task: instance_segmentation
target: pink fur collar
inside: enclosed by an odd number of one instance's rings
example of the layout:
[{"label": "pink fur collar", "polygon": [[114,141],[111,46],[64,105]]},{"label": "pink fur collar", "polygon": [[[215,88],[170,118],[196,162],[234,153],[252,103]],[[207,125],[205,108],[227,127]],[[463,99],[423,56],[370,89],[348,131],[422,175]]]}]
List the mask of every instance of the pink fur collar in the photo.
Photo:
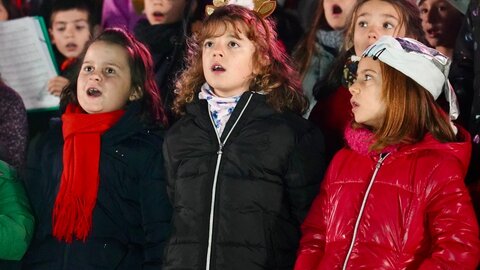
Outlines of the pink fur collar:
[{"label": "pink fur collar", "polygon": [[353,150],[358,153],[362,155],[368,155],[373,156],[378,154],[383,153],[393,152],[397,150],[397,146],[388,146],[380,151],[372,151],[368,148],[374,143],[374,136],[373,132],[365,128],[357,128],[355,129],[348,125],[345,130],[344,135],[348,146]]}]

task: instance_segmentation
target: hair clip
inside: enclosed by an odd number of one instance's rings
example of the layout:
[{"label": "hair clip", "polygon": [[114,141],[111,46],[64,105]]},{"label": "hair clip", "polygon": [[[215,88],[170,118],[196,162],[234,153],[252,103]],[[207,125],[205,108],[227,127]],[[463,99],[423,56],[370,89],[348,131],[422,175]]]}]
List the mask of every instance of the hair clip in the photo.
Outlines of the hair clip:
[{"label": "hair clip", "polygon": [[215,10],[217,8],[222,7],[228,5],[238,5],[254,11],[258,13],[260,17],[264,18],[272,14],[276,7],[276,0],[213,0],[213,5],[208,5],[204,8],[207,15],[211,15]]}]

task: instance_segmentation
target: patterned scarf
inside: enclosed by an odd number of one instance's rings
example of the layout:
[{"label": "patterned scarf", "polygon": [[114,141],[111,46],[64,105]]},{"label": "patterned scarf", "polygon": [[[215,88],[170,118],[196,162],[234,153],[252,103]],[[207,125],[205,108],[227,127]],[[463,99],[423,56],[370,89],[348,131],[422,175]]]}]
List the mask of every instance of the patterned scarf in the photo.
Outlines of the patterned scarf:
[{"label": "patterned scarf", "polygon": [[343,31],[338,31],[332,30],[328,31],[324,30],[318,30],[316,33],[316,37],[318,42],[324,46],[333,49],[338,53],[339,50],[342,45],[344,38],[344,36]]},{"label": "patterned scarf", "polygon": [[87,114],[77,105],[69,104],[64,114],[62,115],[64,144],[63,151],[63,169],[59,191],[56,198],[53,213],[53,235],[58,239],[71,243],[74,235],[76,239],[85,241],[91,229],[93,209],[96,203],[99,181],[100,136],[116,123],[124,114],[125,110],[120,110],[107,113],[91,114]]},{"label": "patterned scarf", "polygon": [[209,85],[206,83],[201,87],[201,91],[199,93],[199,99],[206,99],[209,106],[209,111],[212,117],[217,135],[221,136],[224,128],[231,115],[241,96],[227,97],[220,97],[216,96]]}]

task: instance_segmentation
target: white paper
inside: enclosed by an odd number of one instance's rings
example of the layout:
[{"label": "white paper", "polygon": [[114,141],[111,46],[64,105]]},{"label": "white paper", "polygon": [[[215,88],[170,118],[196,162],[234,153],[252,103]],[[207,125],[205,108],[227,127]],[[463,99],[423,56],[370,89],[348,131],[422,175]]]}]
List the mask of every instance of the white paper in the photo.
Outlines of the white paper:
[{"label": "white paper", "polygon": [[1,22],[0,23],[0,75],[6,84],[19,93],[22,98],[27,110],[57,107],[59,103],[59,98],[52,95],[47,91],[47,84],[49,79],[57,75],[57,73],[50,55],[38,21],[32,17],[25,17],[19,19]]}]

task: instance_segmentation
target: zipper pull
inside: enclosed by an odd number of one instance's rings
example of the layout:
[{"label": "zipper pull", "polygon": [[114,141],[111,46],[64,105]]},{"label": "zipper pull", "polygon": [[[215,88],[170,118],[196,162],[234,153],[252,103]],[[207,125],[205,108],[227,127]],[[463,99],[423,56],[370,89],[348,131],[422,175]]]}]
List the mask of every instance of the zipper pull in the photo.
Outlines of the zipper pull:
[{"label": "zipper pull", "polygon": [[379,169],[381,166],[386,157],[390,154],[388,153],[381,153],[380,156],[379,160],[377,162],[376,167],[375,165],[376,169]]},{"label": "zipper pull", "polygon": [[223,149],[224,144],[222,143],[220,143],[219,146],[219,150],[217,151],[217,155],[219,155],[223,153],[222,149]]}]

